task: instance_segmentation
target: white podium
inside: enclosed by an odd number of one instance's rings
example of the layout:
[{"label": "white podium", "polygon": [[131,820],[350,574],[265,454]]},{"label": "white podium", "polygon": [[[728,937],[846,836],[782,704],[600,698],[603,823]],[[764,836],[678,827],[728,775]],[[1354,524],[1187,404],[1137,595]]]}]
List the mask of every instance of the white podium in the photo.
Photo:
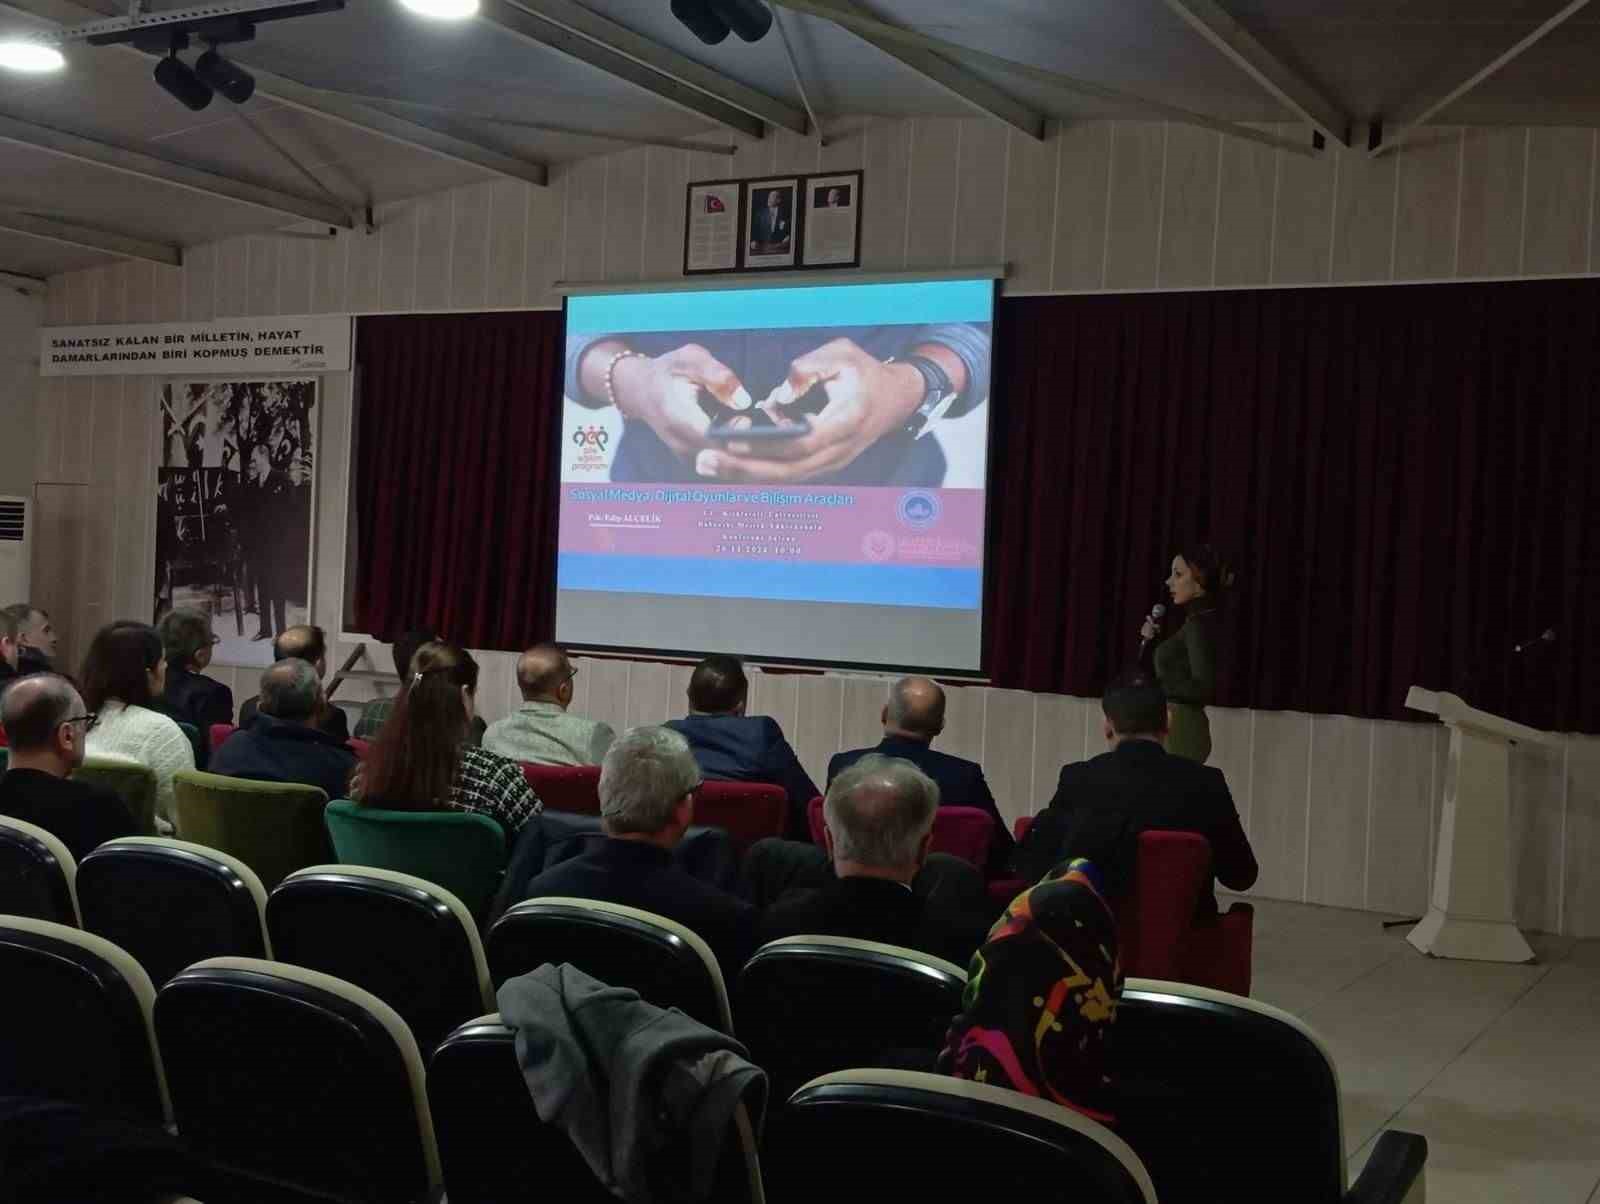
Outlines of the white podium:
[{"label": "white podium", "polygon": [[1407,708],[1437,715],[1450,730],[1450,748],[1430,905],[1426,916],[1409,932],[1407,940],[1421,952],[1440,957],[1501,962],[1528,962],[1536,956],[1514,922],[1514,880],[1510,826],[1510,746],[1517,741],[1557,745],[1560,738],[1472,708],[1456,695],[1411,687],[1406,700]]}]

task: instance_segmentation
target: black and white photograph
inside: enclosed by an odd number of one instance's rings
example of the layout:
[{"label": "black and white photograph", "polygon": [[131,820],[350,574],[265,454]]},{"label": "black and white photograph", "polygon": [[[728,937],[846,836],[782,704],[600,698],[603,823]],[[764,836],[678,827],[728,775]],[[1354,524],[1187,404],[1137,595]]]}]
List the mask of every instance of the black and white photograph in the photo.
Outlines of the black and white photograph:
[{"label": "black and white photograph", "polygon": [[858,265],[862,209],[861,205],[862,171],[805,177],[803,194],[807,203],[802,224],[803,235],[802,262],[805,267],[845,267]]},{"label": "black and white photograph", "polygon": [[755,181],[747,185],[745,261],[746,268],[769,268],[792,267],[796,260],[796,200],[799,189],[799,180],[791,179]]},{"label": "black and white photograph", "polygon": [[272,638],[287,627],[308,621],[313,502],[316,383],[315,379],[267,379],[263,380],[173,382],[161,387],[161,446],[157,482],[153,621],[179,606],[209,613],[218,642],[213,657],[224,664],[270,665]]},{"label": "black and white photograph", "polygon": [[846,184],[830,184],[826,185],[814,185],[812,189],[812,206],[817,209],[828,208],[847,208],[851,207],[852,185]]}]

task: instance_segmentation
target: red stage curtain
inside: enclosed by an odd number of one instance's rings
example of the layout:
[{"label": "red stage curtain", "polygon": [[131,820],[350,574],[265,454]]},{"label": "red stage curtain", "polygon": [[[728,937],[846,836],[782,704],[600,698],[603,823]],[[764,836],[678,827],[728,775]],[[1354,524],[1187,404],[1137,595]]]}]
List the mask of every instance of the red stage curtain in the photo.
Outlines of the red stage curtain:
[{"label": "red stage curtain", "polygon": [[430,625],[468,647],[520,649],[553,630],[558,434],[563,325],[561,312],[364,317],[357,324],[357,398],[354,502],[356,518],[354,627],[383,637],[413,625]]},{"label": "red stage curtain", "polygon": [[[1600,287],[1590,280],[1459,285],[1312,289],[1009,299],[1001,305],[992,438],[988,645],[996,685],[1094,696],[1136,650],[1140,617],[1159,598],[1172,552],[1184,538],[1207,538],[1235,560],[1240,576],[1226,621],[1219,703],[1400,718],[1409,683],[1452,689],[1474,704],[1543,727],[1600,731],[1600,700],[1593,688],[1600,647],[1583,609],[1600,595],[1600,304]],[[1518,659],[1511,645],[1553,626],[1560,640]]]}]

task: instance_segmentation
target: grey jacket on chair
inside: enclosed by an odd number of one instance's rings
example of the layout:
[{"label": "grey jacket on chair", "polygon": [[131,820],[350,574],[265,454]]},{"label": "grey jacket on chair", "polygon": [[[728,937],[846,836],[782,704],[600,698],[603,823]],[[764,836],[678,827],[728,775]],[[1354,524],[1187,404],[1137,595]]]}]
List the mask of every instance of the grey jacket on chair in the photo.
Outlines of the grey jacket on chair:
[{"label": "grey jacket on chair", "polygon": [[564,1131],[602,1185],[630,1202],[707,1199],[739,1102],[746,1102],[753,1128],[759,1132],[766,1094],[766,1074],[747,1060],[746,1050],[737,1041],[674,1010],[665,1010],[642,1001],[634,990],[604,985],[568,964],[546,966],[504,982],[497,995],[502,1020],[516,1030],[516,1053],[541,1121]]}]

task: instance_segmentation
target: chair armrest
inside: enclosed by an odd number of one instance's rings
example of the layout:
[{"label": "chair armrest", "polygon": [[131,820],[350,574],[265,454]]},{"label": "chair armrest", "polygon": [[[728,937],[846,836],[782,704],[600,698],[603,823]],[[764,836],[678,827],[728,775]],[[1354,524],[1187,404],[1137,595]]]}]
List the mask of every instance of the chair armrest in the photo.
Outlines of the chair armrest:
[{"label": "chair armrest", "polygon": [[1388,1130],[1379,1135],[1367,1163],[1355,1184],[1345,1196],[1346,1204],[1422,1204],[1425,1184],[1424,1169],[1428,1151],[1427,1139],[1421,1135],[1395,1130]]}]

